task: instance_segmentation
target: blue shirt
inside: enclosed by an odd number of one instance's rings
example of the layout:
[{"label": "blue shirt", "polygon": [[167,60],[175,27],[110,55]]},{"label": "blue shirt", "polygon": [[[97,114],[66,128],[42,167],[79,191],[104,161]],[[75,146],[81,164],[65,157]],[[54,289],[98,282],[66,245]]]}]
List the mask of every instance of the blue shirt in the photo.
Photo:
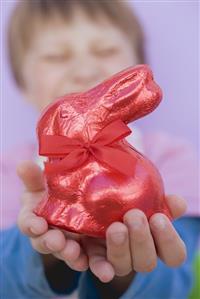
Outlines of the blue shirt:
[{"label": "blue shirt", "polygon": [[[0,258],[1,256],[0,269],[0,299],[28,299],[33,298],[37,299],[52,298],[62,296],[51,289],[46,278],[41,257],[31,246],[29,238],[21,234],[17,227],[13,227],[9,229],[1,231]],[[196,218],[184,217],[174,222],[174,226],[187,246],[188,256],[186,261],[181,267],[175,268],[169,268],[159,260],[156,269],[150,273],[137,273],[132,282],[120,299],[187,299],[193,284],[193,276],[192,265],[195,254],[197,248],[200,229],[200,219]],[[69,278],[66,276],[66,290],[65,294],[69,294],[78,288],[79,296],[80,299],[101,299],[100,295],[95,286],[91,273],[88,270],[82,273],[74,271],[74,278],[72,283],[68,284]]]}]

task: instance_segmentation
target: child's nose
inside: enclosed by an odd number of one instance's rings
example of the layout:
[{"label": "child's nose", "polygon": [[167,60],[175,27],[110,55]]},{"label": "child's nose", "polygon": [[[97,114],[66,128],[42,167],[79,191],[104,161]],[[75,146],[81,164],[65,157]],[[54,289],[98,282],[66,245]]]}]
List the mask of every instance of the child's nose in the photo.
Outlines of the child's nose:
[{"label": "child's nose", "polygon": [[86,90],[94,86],[100,82],[102,82],[101,81],[103,77],[100,70],[97,68],[87,66],[83,67],[82,65],[79,65],[79,68],[73,72],[72,77],[73,82],[76,86],[81,88],[84,90]]}]

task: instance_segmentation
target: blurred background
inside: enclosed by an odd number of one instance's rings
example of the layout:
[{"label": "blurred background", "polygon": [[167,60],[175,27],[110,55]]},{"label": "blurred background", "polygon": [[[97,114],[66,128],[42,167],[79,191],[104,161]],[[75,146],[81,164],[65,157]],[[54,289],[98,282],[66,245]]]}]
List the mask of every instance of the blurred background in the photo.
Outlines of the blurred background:
[{"label": "blurred background", "polygon": [[[146,38],[146,42],[148,63],[151,65],[157,81],[163,90],[164,96],[162,103],[155,112],[145,118],[137,121],[137,125],[144,130],[164,130],[175,135],[188,139],[194,146],[197,150],[198,144],[198,39],[198,1],[154,1],[130,1],[140,19],[143,25]],[[11,75],[7,59],[6,40],[6,29],[9,16],[15,4],[15,1],[3,1],[2,12],[1,41],[3,39],[2,64],[2,111],[3,145],[3,151],[11,148],[14,144],[18,144],[33,140],[35,133],[35,126],[37,118],[37,114],[23,100],[15,85]],[[30,125],[26,126],[27,120]]]}]

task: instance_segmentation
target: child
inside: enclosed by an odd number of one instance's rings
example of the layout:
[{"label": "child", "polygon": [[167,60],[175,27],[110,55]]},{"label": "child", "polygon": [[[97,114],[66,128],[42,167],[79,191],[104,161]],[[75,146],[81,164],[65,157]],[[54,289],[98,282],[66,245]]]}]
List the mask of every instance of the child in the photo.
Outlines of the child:
[{"label": "child", "polygon": [[[125,214],[123,223],[113,223],[106,232],[106,244],[93,238],[77,236],[71,233],[64,234],[58,229],[49,230],[45,220],[33,214],[33,209],[41,199],[44,192],[44,182],[41,169],[33,162],[28,161],[18,165],[18,173],[27,190],[23,191],[14,174],[14,170],[19,160],[24,159],[40,162],[37,156],[37,147],[33,145],[17,151],[19,157],[9,157],[8,162],[4,167],[4,179],[11,187],[6,192],[6,207],[2,210],[7,220],[11,215],[13,227],[4,226],[2,244],[3,262],[1,266],[2,280],[1,294],[5,299],[24,298],[52,298],[56,296],[70,294],[78,288],[80,298],[136,298],[161,299],[187,298],[192,284],[192,275],[190,267],[193,259],[200,225],[199,219],[192,217],[185,217],[175,222],[173,227],[168,218],[159,213],[152,216],[149,222],[141,211],[134,209]],[[106,0],[84,1],[29,0],[18,3],[12,17],[9,32],[9,44],[11,65],[16,82],[28,101],[39,111],[60,95],[67,93],[87,90],[111,75],[131,65],[144,62],[142,33],[137,20],[130,9],[123,2]],[[195,188],[194,157],[190,149],[186,144],[163,134],[155,133],[140,137],[141,149],[158,167],[163,176],[167,193],[176,193],[191,199]],[[166,197],[174,219],[182,216],[185,210],[185,201],[175,195]],[[19,195],[21,204],[18,220],[19,230],[15,224],[17,212],[16,204]],[[137,141],[133,138],[132,142],[137,148]],[[188,250],[187,260],[184,242]],[[182,169],[187,169],[187,175],[183,173]]]}]

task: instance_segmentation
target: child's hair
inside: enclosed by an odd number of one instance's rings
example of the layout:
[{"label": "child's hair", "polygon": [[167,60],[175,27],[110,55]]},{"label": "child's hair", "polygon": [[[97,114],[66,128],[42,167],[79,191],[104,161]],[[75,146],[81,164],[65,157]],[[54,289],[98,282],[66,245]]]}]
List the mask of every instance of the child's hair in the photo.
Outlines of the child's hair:
[{"label": "child's hair", "polygon": [[64,22],[71,20],[76,5],[80,6],[90,18],[97,22],[99,14],[103,14],[109,20],[125,32],[132,44],[138,59],[138,63],[144,63],[145,61],[143,35],[141,27],[131,8],[120,0],[111,1],[113,0],[30,0],[26,1],[20,1],[16,6],[11,17],[8,32],[8,46],[10,62],[15,81],[19,87],[23,87],[23,79],[21,71],[24,57],[30,45],[36,26],[41,26],[41,22],[49,21],[52,17],[56,16],[62,18]]}]

